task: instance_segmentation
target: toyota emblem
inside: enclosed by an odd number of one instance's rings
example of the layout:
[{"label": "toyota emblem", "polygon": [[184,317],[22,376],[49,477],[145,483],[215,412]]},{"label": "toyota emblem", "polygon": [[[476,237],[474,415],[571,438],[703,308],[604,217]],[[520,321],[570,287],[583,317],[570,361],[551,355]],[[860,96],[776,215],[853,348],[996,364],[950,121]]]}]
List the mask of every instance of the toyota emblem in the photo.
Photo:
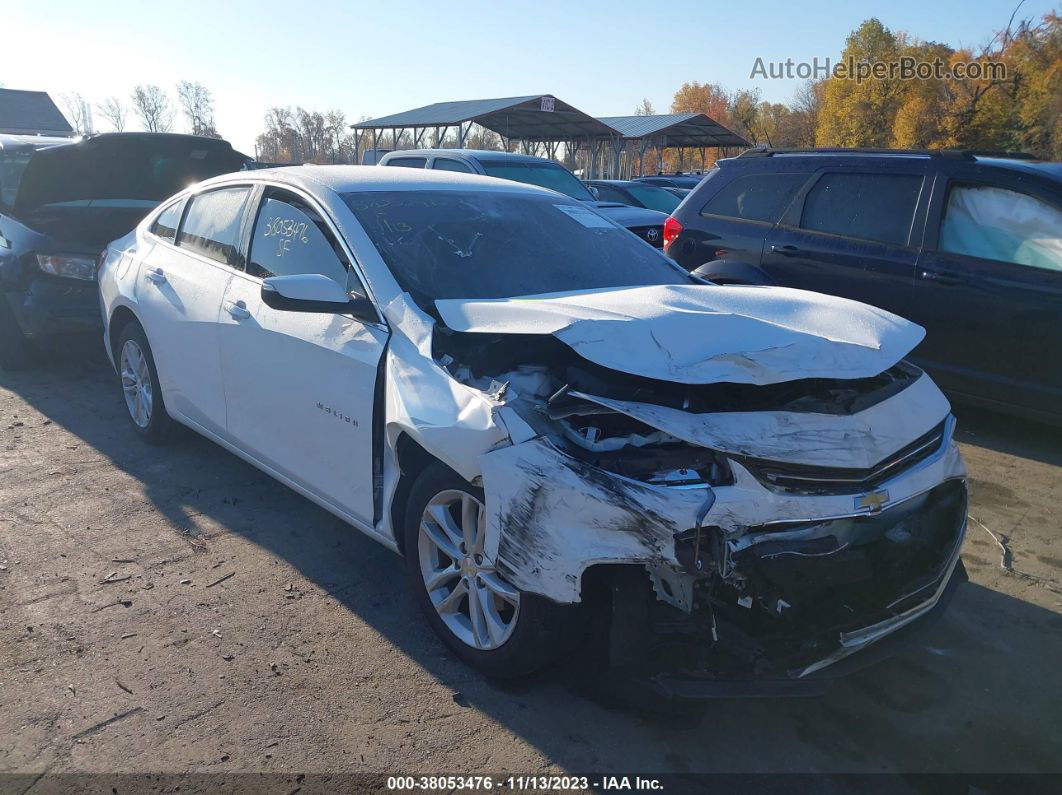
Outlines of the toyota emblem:
[{"label": "toyota emblem", "polygon": [[654,228],[647,230],[646,237],[649,242],[655,242],[659,239],[660,235],[660,231]]}]

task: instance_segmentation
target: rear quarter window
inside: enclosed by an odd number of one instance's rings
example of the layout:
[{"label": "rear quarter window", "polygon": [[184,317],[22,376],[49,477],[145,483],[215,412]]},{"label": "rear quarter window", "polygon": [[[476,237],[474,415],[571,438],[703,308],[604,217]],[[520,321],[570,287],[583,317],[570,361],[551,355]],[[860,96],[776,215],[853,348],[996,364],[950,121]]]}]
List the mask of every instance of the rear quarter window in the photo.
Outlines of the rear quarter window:
[{"label": "rear quarter window", "polygon": [[807,180],[808,174],[780,174],[756,174],[739,176],[723,187],[707,201],[700,211],[702,216],[719,216],[755,222],[773,224],[777,222],[786,208]]},{"label": "rear quarter window", "polygon": [[184,203],[183,198],[170,204],[159,213],[149,228],[150,232],[156,236],[171,243],[175,241]]}]

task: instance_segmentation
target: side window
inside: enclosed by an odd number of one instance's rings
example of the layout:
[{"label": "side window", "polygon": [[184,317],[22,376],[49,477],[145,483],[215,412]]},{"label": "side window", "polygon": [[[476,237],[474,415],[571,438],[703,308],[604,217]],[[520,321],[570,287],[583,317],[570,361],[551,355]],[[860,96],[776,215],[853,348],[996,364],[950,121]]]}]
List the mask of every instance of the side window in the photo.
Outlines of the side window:
[{"label": "side window", "polygon": [[422,157],[400,157],[388,160],[385,165],[412,168],[424,168],[426,164],[426,158]]},{"label": "side window", "polygon": [[964,255],[1057,271],[1062,271],[1062,210],[1027,194],[985,185],[954,185],[949,192],[948,201],[940,231],[939,250]]},{"label": "side window", "polygon": [[245,202],[249,192],[246,187],[211,190],[192,197],[177,239],[177,245],[227,265],[239,266],[239,234]]},{"label": "side window", "polygon": [[701,215],[714,215],[765,223],[776,223],[795,195],[808,179],[807,174],[756,174],[738,177],[725,186],[708,201],[701,211]]},{"label": "side window", "polygon": [[917,175],[828,173],[823,175],[808,193],[803,210],[800,226],[804,229],[904,246],[908,243],[914,213],[924,178]]},{"label": "side window", "polygon": [[319,213],[299,197],[283,191],[276,190],[267,192],[259,210],[253,233],[246,272],[260,278],[304,274],[321,274],[333,279],[350,292],[366,294],[356,275],[349,265],[342,249]]},{"label": "side window", "polygon": [[180,223],[181,213],[184,206],[183,198],[172,203],[161,211],[149,228],[150,232],[160,238],[172,243],[176,240],[177,229]]},{"label": "side window", "polygon": [[473,169],[464,163],[459,161],[448,158],[436,158],[433,163],[432,170],[441,170],[466,173],[474,173]]}]

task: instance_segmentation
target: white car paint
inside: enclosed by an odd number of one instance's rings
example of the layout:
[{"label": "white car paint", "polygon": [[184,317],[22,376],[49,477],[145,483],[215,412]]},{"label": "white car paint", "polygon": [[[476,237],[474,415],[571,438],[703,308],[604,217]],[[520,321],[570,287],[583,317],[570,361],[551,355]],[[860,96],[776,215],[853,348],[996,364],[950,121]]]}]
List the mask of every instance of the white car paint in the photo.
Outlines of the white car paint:
[{"label": "white car paint", "polygon": [[[767,488],[736,462],[733,485],[680,488],[642,483],[604,472],[590,484],[532,409],[534,378],[482,384],[461,376],[431,355],[436,322],[404,293],[339,193],[407,189],[548,192],[502,180],[444,172],[358,167],[306,167],[227,175],[189,189],[188,196],[216,186],[269,185],[292,191],[320,210],[338,237],[380,317],[370,322],[339,314],[275,311],[261,301],[262,279],[187,252],[150,234],[151,215],[133,233],[112,244],[99,276],[105,325],[122,309],[138,317],[153,348],[166,404],[175,419],[203,433],[393,549],[402,530],[391,526],[391,506],[401,475],[395,446],[403,433],[470,482],[484,485],[487,497],[487,549],[518,587],[563,603],[580,600],[580,577],[587,567],[600,562],[642,563],[657,577],[670,578],[679,594],[688,584],[674,553],[674,532],[710,525],[722,528],[734,553],[747,544],[749,527],[870,513],[847,495],[782,494]],[[798,291],[691,286],[687,288],[649,288],[498,301],[439,301],[437,307],[451,329],[555,334],[591,362],[685,384],[728,380],[767,384],[807,376],[849,378],[885,371],[921,339],[921,328],[876,309]],[[803,418],[778,411],[703,415],[583,395],[689,442],[804,463],[833,458],[845,465],[863,465],[909,442],[948,415],[948,404],[927,378],[860,415],[824,414]],[[881,485],[888,495],[885,509],[965,474],[949,426],[937,452]],[[679,352],[672,361],[658,352],[671,344]],[[531,506],[531,516],[512,509],[515,505]],[[374,449],[374,425],[383,431]],[[685,595],[667,599],[684,607]],[[940,594],[921,605],[928,611]]]}]

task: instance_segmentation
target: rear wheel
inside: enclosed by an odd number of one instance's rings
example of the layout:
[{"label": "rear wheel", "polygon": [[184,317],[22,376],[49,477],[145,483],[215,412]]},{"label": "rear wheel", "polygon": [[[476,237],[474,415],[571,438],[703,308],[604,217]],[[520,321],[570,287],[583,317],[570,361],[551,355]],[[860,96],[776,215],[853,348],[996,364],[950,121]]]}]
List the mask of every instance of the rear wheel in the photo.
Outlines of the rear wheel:
[{"label": "rear wheel", "polygon": [[116,347],[116,354],[123,396],[129,419],[135,431],[149,443],[162,444],[169,442],[176,436],[180,427],[168,414],[164,403],[156,369],[150,348],[143,330],[137,322],[131,322],[123,329]]},{"label": "rear wheel", "polygon": [[32,344],[21,330],[5,295],[0,294],[0,368],[7,370],[23,369],[29,365],[33,359],[34,349]]},{"label": "rear wheel", "polygon": [[559,605],[538,595],[522,592],[511,584],[484,551],[486,516],[482,490],[473,488],[449,468],[437,462],[426,468],[413,484],[407,509],[404,545],[407,570],[418,601],[433,628],[447,646],[462,659],[491,677],[510,678],[528,674],[552,660],[569,646],[578,607]]}]

